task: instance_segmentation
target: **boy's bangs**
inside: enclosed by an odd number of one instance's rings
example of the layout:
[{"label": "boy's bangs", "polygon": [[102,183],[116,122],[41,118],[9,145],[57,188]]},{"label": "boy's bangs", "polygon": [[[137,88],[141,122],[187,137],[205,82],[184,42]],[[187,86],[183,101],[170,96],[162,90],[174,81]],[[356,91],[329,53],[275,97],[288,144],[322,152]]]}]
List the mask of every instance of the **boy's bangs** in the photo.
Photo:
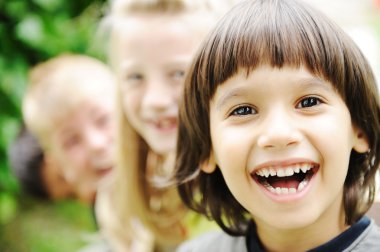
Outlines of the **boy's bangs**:
[{"label": "boy's bangs", "polygon": [[[309,9],[289,3],[272,1],[263,2],[250,5],[248,9],[239,9],[235,8],[234,12],[239,12],[242,17],[238,19],[231,15],[225,17],[222,23],[227,24],[219,26],[212,35],[213,40],[206,45],[209,55],[203,58],[201,64],[208,69],[202,72],[210,75],[204,79],[209,81],[211,96],[214,92],[217,84],[221,84],[236,73],[240,68],[247,69],[248,73],[261,65],[267,65],[280,68],[286,65],[297,67],[303,65],[312,73],[322,77],[331,82],[339,90],[343,90],[338,86],[344,84],[346,59],[342,45],[350,42],[341,39],[346,37],[343,32],[336,33],[337,27],[323,18],[319,18],[321,14],[317,12],[311,15]],[[278,8],[269,12],[265,9],[271,4],[279,4]],[[260,17],[254,20],[248,16]],[[298,13],[293,16],[289,13]]]}]

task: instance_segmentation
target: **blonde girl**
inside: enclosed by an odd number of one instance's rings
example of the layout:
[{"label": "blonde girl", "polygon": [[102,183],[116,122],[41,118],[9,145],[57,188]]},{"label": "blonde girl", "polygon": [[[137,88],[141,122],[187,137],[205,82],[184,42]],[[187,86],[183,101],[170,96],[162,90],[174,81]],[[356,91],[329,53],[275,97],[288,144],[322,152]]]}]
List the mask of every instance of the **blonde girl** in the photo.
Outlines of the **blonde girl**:
[{"label": "blonde girl", "polygon": [[180,200],[176,188],[157,189],[152,183],[155,178],[164,177],[171,173],[174,163],[173,155],[177,138],[177,113],[179,99],[186,73],[192,58],[206,33],[230,4],[222,1],[202,0],[118,0],[112,2],[110,12],[104,23],[110,27],[109,59],[118,81],[118,134],[117,168],[115,180],[110,188],[105,188],[98,201],[98,216],[101,227],[112,247],[117,250],[146,251],[165,251],[174,249],[177,244],[199,232],[206,221],[189,213]]}]

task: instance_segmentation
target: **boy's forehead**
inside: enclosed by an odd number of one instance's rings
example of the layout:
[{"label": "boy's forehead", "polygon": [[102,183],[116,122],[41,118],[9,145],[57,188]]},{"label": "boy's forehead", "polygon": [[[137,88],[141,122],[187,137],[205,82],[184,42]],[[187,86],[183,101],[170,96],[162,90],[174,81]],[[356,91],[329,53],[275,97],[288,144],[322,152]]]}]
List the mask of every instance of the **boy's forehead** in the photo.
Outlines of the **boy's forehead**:
[{"label": "boy's forehead", "polygon": [[[275,67],[268,64],[261,64],[252,69],[244,68],[239,68],[237,72],[228,77],[225,81],[217,84],[211,97],[210,101],[214,103],[216,95],[220,100],[218,104],[229,98],[247,94],[247,89],[249,87],[259,93],[268,89],[268,88],[265,84],[266,81],[272,81],[276,77],[269,74],[274,71],[277,72],[282,72],[287,76],[286,81],[290,83],[295,87],[301,87],[305,88],[313,86],[317,86],[329,92],[333,91],[336,92],[334,85],[324,77],[310,71],[303,65],[297,67],[290,65],[285,65],[281,67]],[[282,80],[277,83],[281,86]],[[276,90],[272,91],[276,93]]]},{"label": "boy's forehead", "polygon": [[95,117],[100,115],[113,116],[113,100],[109,97],[93,96],[89,96],[73,104],[67,105],[55,113],[54,114],[52,110],[49,117],[48,115],[48,121],[49,135],[54,138],[54,136],[60,137],[68,133],[73,133],[81,131],[84,127],[83,123],[88,121],[89,122]]}]

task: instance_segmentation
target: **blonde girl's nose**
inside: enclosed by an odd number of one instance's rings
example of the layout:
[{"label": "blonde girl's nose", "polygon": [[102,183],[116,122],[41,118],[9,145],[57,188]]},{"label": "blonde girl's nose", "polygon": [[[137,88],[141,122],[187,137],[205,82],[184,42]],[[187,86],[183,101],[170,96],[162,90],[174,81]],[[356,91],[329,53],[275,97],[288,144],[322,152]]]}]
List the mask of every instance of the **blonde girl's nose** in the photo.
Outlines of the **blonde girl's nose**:
[{"label": "blonde girl's nose", "polygon": [[172,104],[173,100],[173,89],[163,80],[157,79],[149,82],[146,87],[145,92],[143,96],[143,107],[150,109],[164,109],[168,107]]}]

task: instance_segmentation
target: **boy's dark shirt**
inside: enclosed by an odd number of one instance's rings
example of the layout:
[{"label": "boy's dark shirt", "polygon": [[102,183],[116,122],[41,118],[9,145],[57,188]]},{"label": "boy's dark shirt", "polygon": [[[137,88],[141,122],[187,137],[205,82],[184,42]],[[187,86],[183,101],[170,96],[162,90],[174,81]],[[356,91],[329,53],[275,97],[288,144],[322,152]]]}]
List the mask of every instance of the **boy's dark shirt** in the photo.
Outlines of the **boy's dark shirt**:
[{"label": "boy's dark shirt", "polygon": [[[359,221],[354,224],[348,229],[342,233],[338,236],[326,243],[313,249],[309,250],[309,252],[323,252],[342,251],[350,246],[362,233],[370,224],[370,219],[364,215]],[[260,241],[257,236],[256,227],[252,221],[249,228],[247,239],[247,246],[249,252],[265,252]]]}]

